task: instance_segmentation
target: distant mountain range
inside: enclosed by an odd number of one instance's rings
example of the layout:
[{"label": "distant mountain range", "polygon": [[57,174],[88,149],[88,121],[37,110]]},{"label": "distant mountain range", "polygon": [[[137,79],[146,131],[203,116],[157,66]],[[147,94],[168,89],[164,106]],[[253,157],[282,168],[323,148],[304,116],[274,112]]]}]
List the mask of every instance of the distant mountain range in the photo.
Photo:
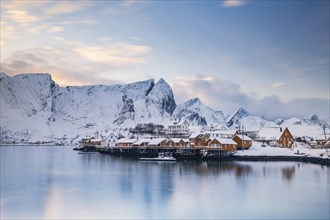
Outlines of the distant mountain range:
[{"label": "distant mountain range", "polygon": [[111,85],[75,86],[61,87],[54,82],[49,74],[22,74],[14,76],[9,76],[4,73],[0,73],[1,92],[0,119],[1,136],[0,140],[4,142],[9,141],[44,141],[73,140],[86,133],[104,130],[129,128],[134,127],[139,123],[150,123],[168,125],[175,119],[187,120],[192,125],[217,125],[227,128],[236,128],[243,126],[248,130],[258,130],[262,127],[269,126],[290,126],[298,131],[299,135],[323,135],[322,126],[329,128],[329,124],[315,116],[307,118],[293,118],[282,120],[271,121],[259,116],[250,116],[247,110],[240,108],[227,118],[221,111],[216,111],[204,105],[198,98],[192,99],[184,103],[177,105],[171,88],[165,80],[161,78],[156,84],[153,79],[124,85]]}]

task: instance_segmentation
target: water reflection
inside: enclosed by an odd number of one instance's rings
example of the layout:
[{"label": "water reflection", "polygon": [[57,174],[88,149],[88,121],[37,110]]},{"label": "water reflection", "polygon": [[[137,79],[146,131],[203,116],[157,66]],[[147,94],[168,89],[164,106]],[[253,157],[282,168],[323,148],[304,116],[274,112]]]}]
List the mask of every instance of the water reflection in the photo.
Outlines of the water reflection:
[{"label": "water reflection", "polygon": [[226,162],[212,161],[204,161],[199,165],[195,164],[194,170],[197,174],[202,175],[219,175],[223,173],[232,173],[237,177],[239,178],[244,176],[248,176],[248,174],[252,173],[252,168],[250,165],[244,164],[237,162],[230,162],[224,161]]},{"label": "water reflection", "polygon": [[[129,219],[164,218],[168,219],[173,218],[205,219],[210,218],[297,218],[301,219],[316,218],[329,218],[329,168],[311,164],[288,162],[226,162],[212,161],[206,162],[198,161],[174,162],[142,162],[133,159],[100,154],[78,154],[69,148],[43,147],[23,147],[5,148],[1,147],[1,218],[18,219],[34,218],[45,219],[49,218],[68,219],[82,218],[86,219],[123,218]],[[290,187],[280,181],[289,183]]]},{"label": "water reflection", "polygon": [[294,176],[295,172],[295,166],[287,166],[289,167],[284,167],[281,169],[282,173],[282,179],[288,182],[290,182]]}]

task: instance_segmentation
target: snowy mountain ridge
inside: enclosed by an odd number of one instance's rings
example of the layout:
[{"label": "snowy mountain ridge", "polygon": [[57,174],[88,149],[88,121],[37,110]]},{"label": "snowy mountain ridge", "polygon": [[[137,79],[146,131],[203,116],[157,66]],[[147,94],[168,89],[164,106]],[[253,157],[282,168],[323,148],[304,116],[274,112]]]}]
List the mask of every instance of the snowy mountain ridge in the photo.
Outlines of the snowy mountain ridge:
[{"label": "snowy mountain ridge", "polygon": [[172,122],[173,118],[181,117],[185,119],[190,123],[196,125],[204,125],[210,123],[225,123],[223,115],[215,112],[210,108],[203,105],[200,102],[195,104],[187,113],[175,109],[182,109],[181,105],[177,105],[174,98],[172,89],[164,79],[160,79],[156,84],[153,79],[122,85],[113,85],[75,86],[60,87],[51,78],[51,74],[22,74],[14,76],[9,76],[2,72],[0,77],[1,104],[0,108],[1,114],[1,140],[32,141],[75,138],[77,135],[89,132],[108,129],[135,127],[139,123],[148,123],[161,124],[166,126]]},{"label": "snowy mountain ridge", "polygon": [[188,101],[177,105],[174,98],[172,89],[164,79],[160,79],[156,84],[153,79],[122,85],[108,85],[74,86],[61,87],[53,81],[50,74],[22,74],[14,76],[9,76],[4,73],[0,73],[0,106],[1,132],[0,141],[5,142],[9,141],[22,142],[73,140],[87,133],[91,133],[103,130],[123,129],[135,127],[139,123],[152,123],[166,126],[176,119],[187,120],[190,125],[200,126],[211,125],[221,125],[222,127],[237,128],[242,124],[248,130],[258,130],[262,127],[269,126],[294,126],[300,135],[310,128],[318,134],[325,123],[316,116],[309,118],[293,118],[286,120],[268,121],[264,117],[250,116],[246,109],[240,108],[226,120],[222,111],[216,111],[206,106],[197,98]]},{"label": "snowy mountain ridge", "polygon": [[325,138],[324,134],[325,132],[329,138],[330,131],[330,127],[329,123],[325,120],[319,119],[317,115],[313,115],[309,117],[293,117],[286,119],[278,119],[274,121],[268,120],[263,116],[252,116],[248,113],[246,109],[240,108],[227,118],[227,124],[229,128],[236,129],[241,129],[243,128],[248,131],[258,131],[264,127],[288,127],[291,132],[293,136],[298,137],[307,136],[312,138],[321,139]]}]

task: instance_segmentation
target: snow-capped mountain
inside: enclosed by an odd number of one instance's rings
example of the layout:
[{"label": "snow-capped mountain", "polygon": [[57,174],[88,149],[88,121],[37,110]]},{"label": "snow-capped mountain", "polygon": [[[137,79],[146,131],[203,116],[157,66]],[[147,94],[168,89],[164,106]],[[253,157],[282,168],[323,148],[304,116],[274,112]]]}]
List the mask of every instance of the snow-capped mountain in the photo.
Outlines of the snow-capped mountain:
[{"label": "snow-capped mountain", "polygon": [[[164,79],[160,79],[156,84],[153,79],[124,85],[113,85],[75,86],[61,87],[54,82],[49,74],[22,74],[11,77],[2,72],[0,76],[1,86],[1,104],[0,108],[1,112],[1,140],[30,141],[38,141],[59,139],[63,138],[72,139],[83,133],[113,128],[127,128],[134,127],[139,123],[150,123],[166,125],[170,124],[173,117],[184,117],[190,123],[197,125],[204,125],[210,123],[223,123],[224,119],[221,112],[215,112],[211,109],[205,106],[199,101],[189,107],[187,106],[188,113],[180,111],[183,105],[177,106],[171,88]],[[174,114],[175,108],[180,114],[178,115]]]},{"label": "snow-capped mountain", "polygon": [[243,119],[241,118],[249,116],[249,114],[247,110],[245,108],[241,107],[230,116],[227,119],[227,126],[230,127],[235,124],[238,124],[240,119]]},{"label": "snow-capped mountain", "polygon": [[220,111],[215,111],[208,107],[203,104],[202,103],[199,99],[200,98],[195,98],[177,106],[177,107],[173,113],[172,117],[181,119],[182,120],[187,120],[190,124],[191,125],[206,125],[211,124],[218,125],[222,125],[226,126],[226,123],[225,118],[222,112]]},{"label": "snow-capped mountain", "polygon": [[329,133],[330,128],[329,123],[324,120],[319,119],[318,116],[314,115],[310,117],[294,117],[287,119],[268,120],[264,117],[256,116],[252,116],[248,113],[246,109],[240,108],[227,118],[227,123],[228,127],[235,129],[243,128],[248,131],[258,131],[264,127],[288,127],[293,136],[297,137],[308,136],[313,138],[320,139],[324,138],[324,132]]},{"label": "snow-capped mountain", "polygon": [[283,121],[280,125],[280,126],[284,127],[288,127],[294,136],[307,136],[318,139],[323,139],[325,136],[324,132],[326,132],[327,137],[329,137],[330,131],[330,127],[328,123],[324,120],[319,119],[317,115],[313,115],[310,117],[293,117]]},{"label": "snow-capped mountain", "polygon": [[323,133],[323,126],[329,128],[329,124],[315,116],[304,118],[292,118],[285,120],[278,120],[274,121],[268,120],[264,117],[251,116],[246,109],[241,108],[236,111],[226,120],[222,112],[213,110],[202,103],[197,97],[177,106],[174,98],[172,89],[165,80],[161,78],[156,84],[153,79],[122,85],[110,85],[76,86],[61,87],[54,82],[49,74],[24,74],[13,76],[8,76],[4,73],[0,73],[0,128],[1,132],[0,141],[30,142],[43,141],[49,141],[74,140],[87,133],[109,130],[123,130],[134,127],[140,123],[151,123],[164,125],[165,127],[175,119],[187,120],[190,125],[218,125],[222,127],[237,128],[241,126],[250,131],[257,131],[263,127],[288,126],[294,135],[299,136],[310,134],[310,136],[319,136]]}]

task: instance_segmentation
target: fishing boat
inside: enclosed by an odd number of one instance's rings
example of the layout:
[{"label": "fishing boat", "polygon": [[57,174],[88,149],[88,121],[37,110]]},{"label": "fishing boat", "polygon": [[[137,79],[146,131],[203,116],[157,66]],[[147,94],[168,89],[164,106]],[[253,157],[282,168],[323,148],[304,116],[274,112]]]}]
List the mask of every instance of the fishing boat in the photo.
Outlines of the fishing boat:
[{"label": "fishing boat", "polygon": [[152,158],[140,158],[140,161],[176,161],[176,158],[173,157],[172,153],[168,152],[160,152],[162,153],[158,153],[158,157]]}]

